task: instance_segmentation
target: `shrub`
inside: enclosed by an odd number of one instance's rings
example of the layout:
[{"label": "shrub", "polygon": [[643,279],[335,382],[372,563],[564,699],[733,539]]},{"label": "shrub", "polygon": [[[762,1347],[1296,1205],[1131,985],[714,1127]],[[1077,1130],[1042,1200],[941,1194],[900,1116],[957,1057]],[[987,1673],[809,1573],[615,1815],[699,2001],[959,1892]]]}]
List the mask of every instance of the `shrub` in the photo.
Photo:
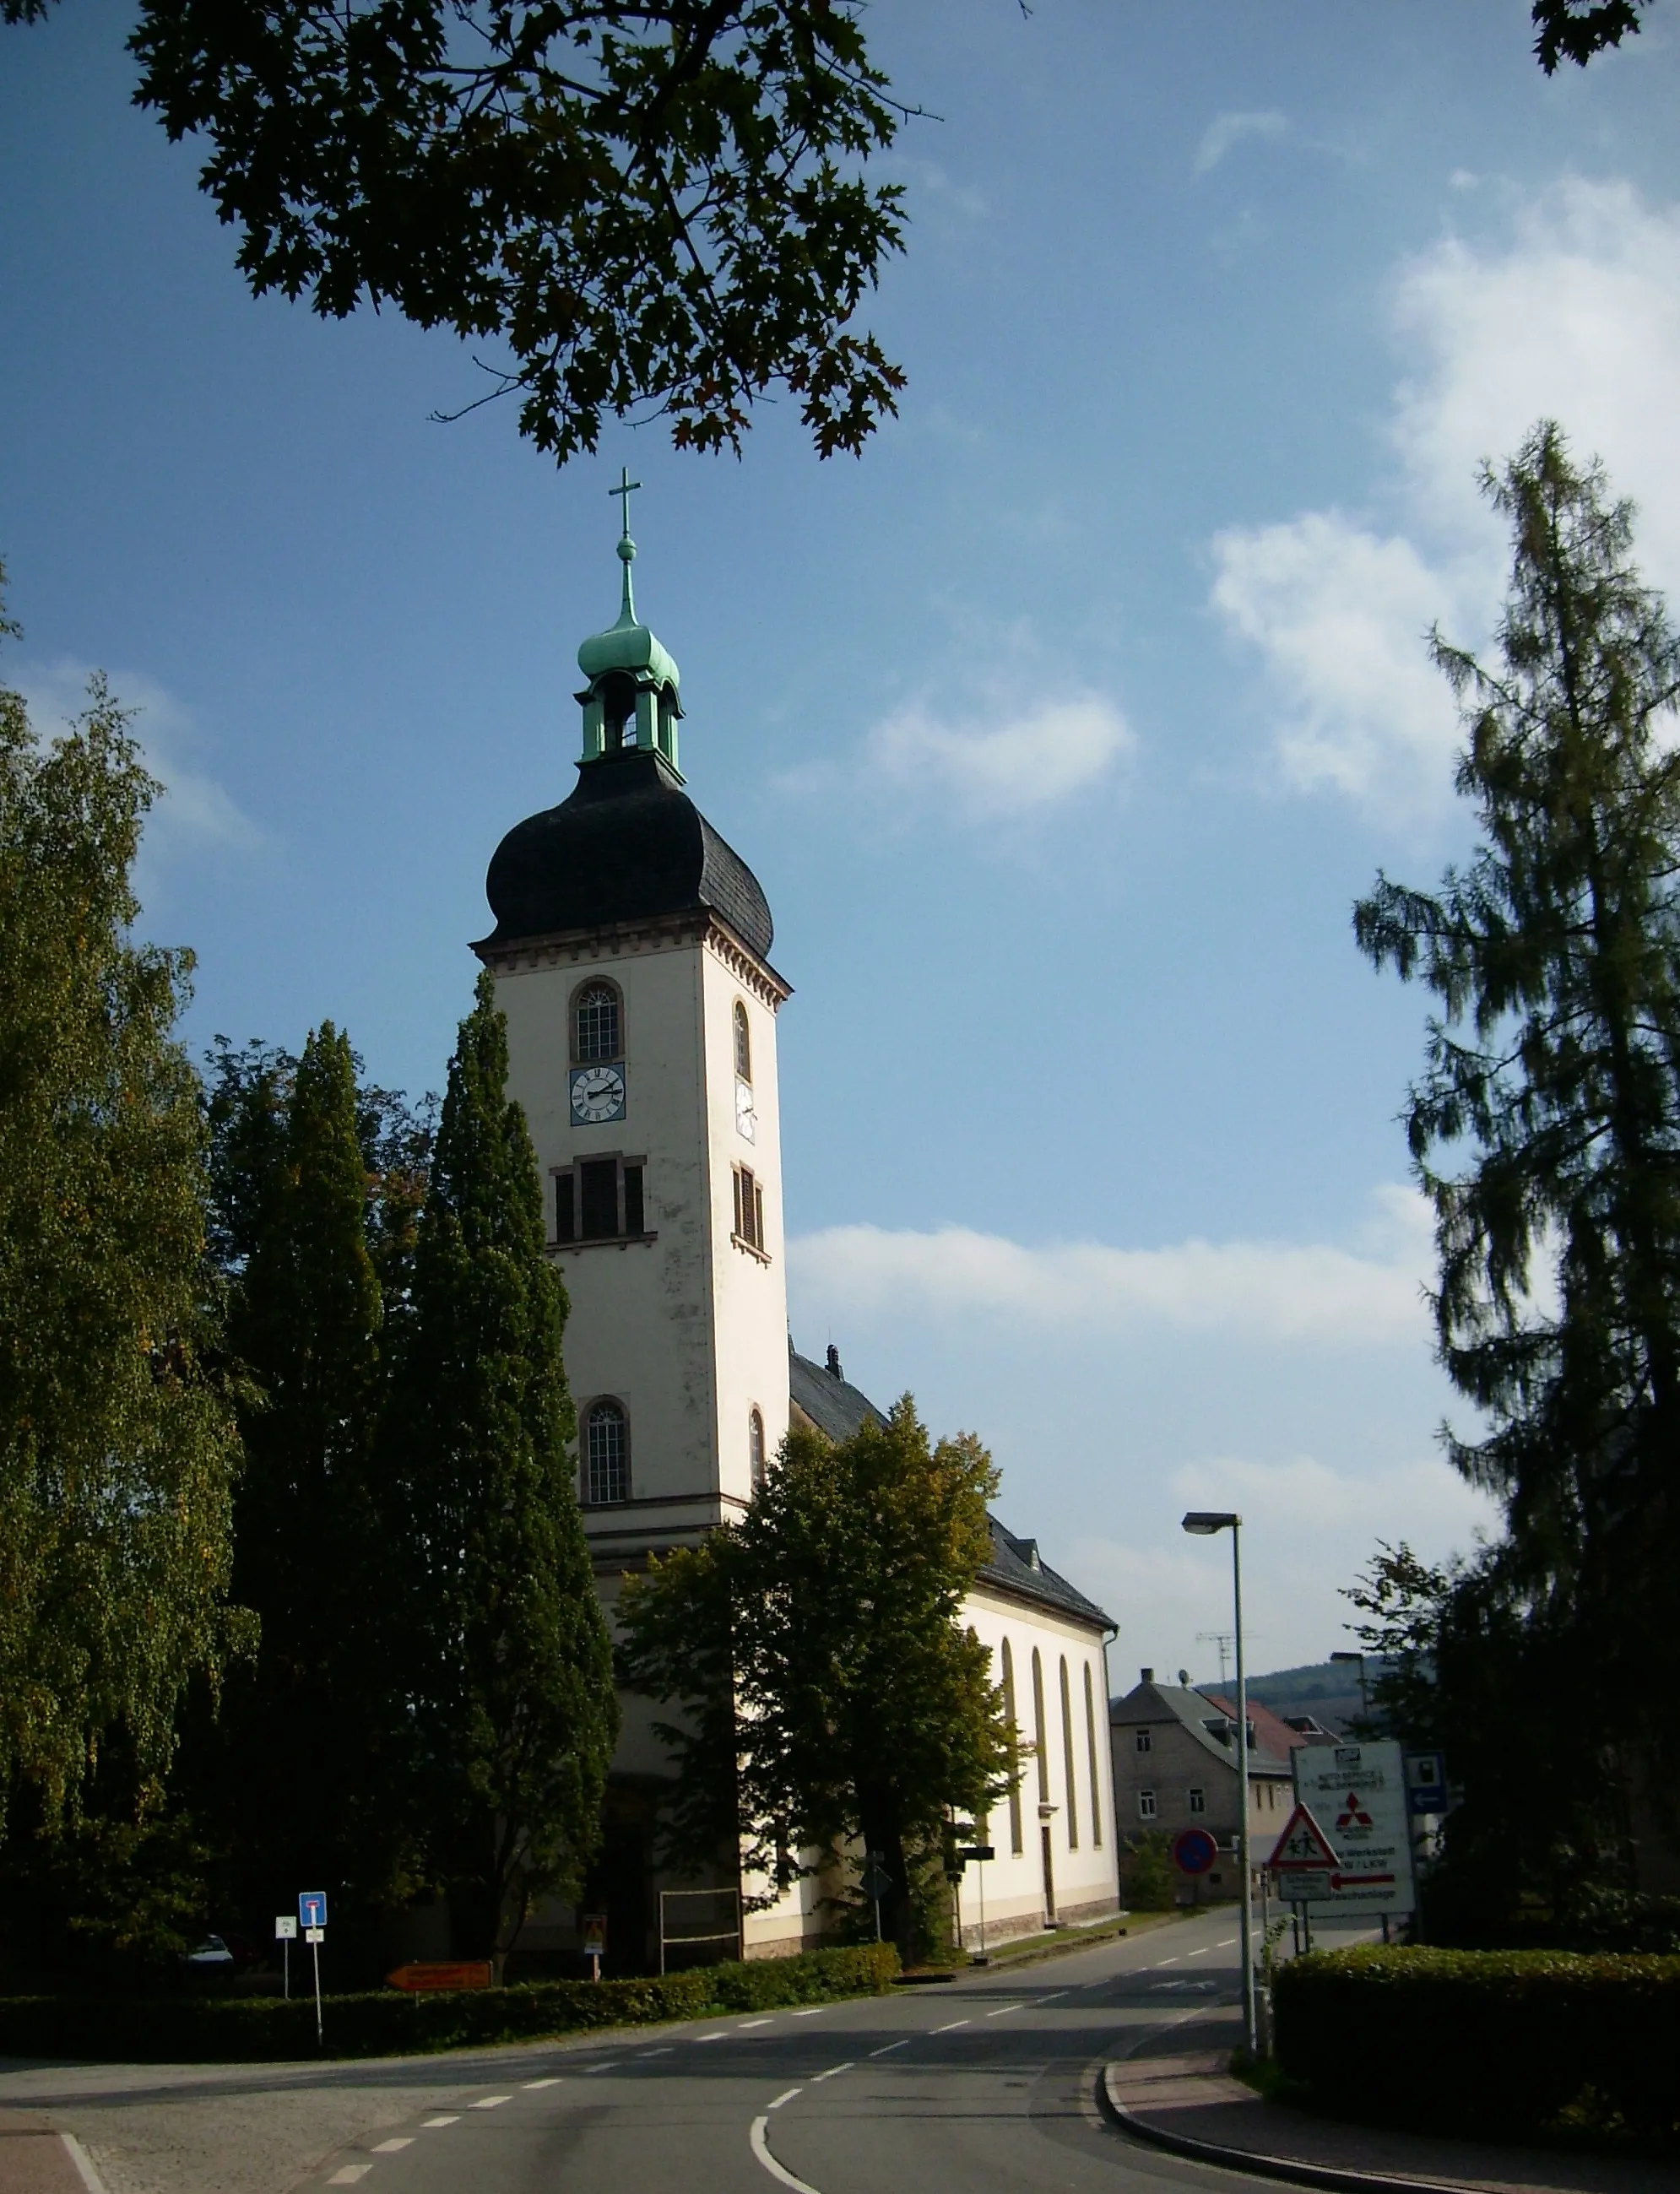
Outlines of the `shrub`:
[{"label": "shrub", "polygon": [[[392,1990],[326,1997],[324,2005],[324,2053],[338,2058],[392,2054],[496,2044],[582,2030],[700,2016],[713,2006],[744,2009],[885,1990],[899,1962],[893,1945],[823,1950],[791,1958],[712,1967],[656,1979],[543,1982],[480,1990],[408,1995]],[[310,2058],[316,2054],[314,1998],[174,1998],[159,2002],[43,1997],[0,1999],[0,2055],[157,2061],[250,2061]]]},{"label": "shrub", "polygon": [[1680,2132],[1680,1956],[1585,1955],[1543,1950],[1490,1952],[1372,1947],[1304,1956],[1281,1967],[1274,1990],[1279,2062],[1323,2106],[1441,2129],[1521,2135],[1582,2128],[1669,2139]]},{"label": "shrub", "polygon": [[1170,1856],[1170,1841],[1164,1831],[1145,1831],[1123,1841],[1120,1860],[1122,1900],[1130,1910],[1140,1911],[1169,1910],[1174,1904],[1174,1882]]}]

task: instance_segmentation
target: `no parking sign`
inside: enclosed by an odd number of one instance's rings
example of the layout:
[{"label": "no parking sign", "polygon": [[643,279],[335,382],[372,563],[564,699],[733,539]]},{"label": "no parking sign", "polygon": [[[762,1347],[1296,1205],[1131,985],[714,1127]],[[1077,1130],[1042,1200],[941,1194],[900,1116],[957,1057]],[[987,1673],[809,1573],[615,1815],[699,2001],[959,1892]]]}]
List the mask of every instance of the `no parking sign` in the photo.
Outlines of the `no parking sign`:
[{"label": "no parking sign", "polygon": [[1175,1864],[1185,1874],[1194,1876],[1205,1875],[1217,1863],[1219,1857],[1218,1845],[1213,1835],[1206,1829],[1194,1828],[1182,1831],[1175,1840],[1171,1848],[1171,1856]]}]

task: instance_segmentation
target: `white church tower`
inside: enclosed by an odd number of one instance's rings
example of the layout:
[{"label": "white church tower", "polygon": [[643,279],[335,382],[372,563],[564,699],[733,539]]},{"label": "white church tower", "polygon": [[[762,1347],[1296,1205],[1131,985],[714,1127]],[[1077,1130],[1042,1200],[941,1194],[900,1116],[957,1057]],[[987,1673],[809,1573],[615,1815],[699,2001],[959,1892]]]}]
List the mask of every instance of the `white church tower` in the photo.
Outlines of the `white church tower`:
[{"label": "white church tower", "polygon": [[492,859],[486,888],[498,925],[475,949],[494,975],[509,1036],[509,1093],[523,1105],[545,1188],[549,1241],[572,1301],[564,1353],[580,1427],[578,1496],[598,1574],[609,1592],[620,1571],[739,1514],[788,1427],[789,1380],[775,1019],[790,987],[771,966],[772,917],[758,882],[688,799],[678,763],[678,666],[634,610],[626,477],[619,617],[580,646],[582,754],[571,796],[511,830]]}]

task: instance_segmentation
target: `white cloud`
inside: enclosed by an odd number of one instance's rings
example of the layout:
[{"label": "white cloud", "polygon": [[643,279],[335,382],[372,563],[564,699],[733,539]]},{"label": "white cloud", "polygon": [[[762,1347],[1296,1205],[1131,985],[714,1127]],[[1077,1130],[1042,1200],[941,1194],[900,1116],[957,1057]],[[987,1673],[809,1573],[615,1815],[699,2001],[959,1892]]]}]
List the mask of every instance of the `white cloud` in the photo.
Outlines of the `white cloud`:
[{"label": "white cloud", "polygon": [[1680,597],[1680,208],[1651,208],[1630,185],[1568,179],[1510,212],[1496,241],[1450,237],[1401,265],[1390,290],[1393,325],[1409,370],[1396,390],[1389,434],[1401,526],[1385,529],[1326,510],[1270,526],[1228,530],[1214,541],[1213,604],[1231,630],[1259,652],[1276,703],[1273,750],[1284,781],[1296,790],[1332,789],[1382,818],[1405,821],[1447,804],[1456,727],[1446,686],[1424,661],[1422,632],[1436,619],[1454,640],[1485,646],[1503,586],[1506,544],[1476,487],[1480,461],[1508,456],[1539,416],[1557,417],[1579,457],[1602,456],[1615,490],[1640,502],[1639,556],[1651,578]]},{"label": "white cloud", "polygon": [[872,1226],[839,1226],[791,1242],[790,1261],[802,1292],[837,1316],[931,1315],[943,1321],[979,1316],[1114,1336],[1151,1327],[1222,1334],[1234,1338],[1339,1347],[1400,1344],[1416,1348],[1427,1336],[1426,1313],[1419,1294],[1429,1261],[1428,1220],[1419,1200],[1401,1189],[1381,1206],[1381,1223],[1360,1251],[1325,1243],[1190,1241],[1151,1250],[1080,1243],[1035,1247],[955,1226],[929,1232],[891,1231]]},{"label": "white cloud", "polygon": [[1288,126],[1286,116],[1275,111],[1259,112],[1228,112],[1219,114],[1207,128],[1200,141],[1194,166],[1198,175],[1212,169],[1239,142],[1250,138],[1274,139],[1282,135]]},{"label": "white cloud", "polygon": [[1099,695],[1075,693],[1064,699],[1014,707],[995,701],[964,721],[943,721],[922,704],[911,704],[874,727],[866,742],[866,767],[872,777],[911,792],[934,787],[953,795],[963,814],[971,821],[1050,809],[1113,778],[1136,750],[1136,738],[1114,704]]},{"label": "white cloud", "polygon": [[[147,821],[145,855],[166,856],[192,842],[238,852],[261,843],[262,833],[221,784],[192,758],[205,742],[187,707],[144,673],[124,670],[108,674],[108,685],[114,699],[134,714],[130,731],[140,747],[145,765],[165,788]],[[85,710],[91,666],[62,658],[12,675],[7,681],[23,695],[37,735],[53,738]]]}]

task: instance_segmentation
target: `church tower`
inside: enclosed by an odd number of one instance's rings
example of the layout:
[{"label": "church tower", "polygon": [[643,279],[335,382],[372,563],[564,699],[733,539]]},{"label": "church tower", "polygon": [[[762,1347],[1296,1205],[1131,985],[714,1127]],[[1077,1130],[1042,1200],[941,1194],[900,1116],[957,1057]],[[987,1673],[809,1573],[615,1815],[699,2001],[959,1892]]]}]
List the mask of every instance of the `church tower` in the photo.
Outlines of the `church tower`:
[{"label": "church tower", "polygon": [[787,1429],[789,1377],[776,1054],[776,1014],[791,990],[769,962],[773,923],[760,884],[688,797],[678,761],[678,666],[634,608],[626,477],[619,617],[580,646],[582,753],[570,797],[512,829],[493,855],[486,887],[497,926],[475,949],[494,977],[509,1037],[509,1093],[524,1106],[544,1186],[550,1247],[571,1297],[564,1353],[578,1416],[578,1494],[602,1584],[643,1556],[689,1542],[741,1512]]}]

